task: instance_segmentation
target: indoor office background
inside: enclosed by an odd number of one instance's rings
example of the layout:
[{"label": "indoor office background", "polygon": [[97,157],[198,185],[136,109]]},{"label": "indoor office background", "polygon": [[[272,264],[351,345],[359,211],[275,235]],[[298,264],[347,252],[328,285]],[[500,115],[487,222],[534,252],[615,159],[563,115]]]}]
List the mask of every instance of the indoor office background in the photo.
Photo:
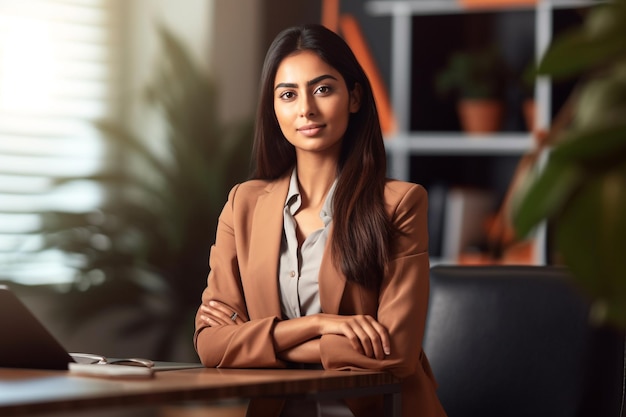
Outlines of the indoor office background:
[{"label": "indoor office background", "polygon": [[[92,352],[110,356],[140,356],[163,360],[196,361],[192,346],[193,318],[206,279],[208,255],[218,215],[232,185],[248,176],[251,135],[262,59],[271,40],[285,26],[322,20],[322,0],[22,0],[0,3],[0,280],[7,282],[70,351]],[[390,150],[390,174],[425,185],[431,195],[431,254],[434,262],[490,261],[485,230],[471,230],[464,236],[452,233],[450,224],[485,224],[498,213],[521,157],[532,148],[532,128],[523,112],[525,99],[533,96],[535,85],[527,86],[522,77],[535,58],[537,28],[534,8],[448,11],[451,0],[440,0],[441,10],[411,14],[410,46],[403,62],[408,66],[407,107],[394,110],[397,126],[386,135],[410,132],[418,143],[409,150]],[[477,54],[494,47],[507,69],[501,92],[506,106],[488,147],[477,152],[474,145],[486,133],[465,134],[454,100],[437,92],[437,82],[454,52],[467,50]],[[375,65],[367,67],[377,72],[392,103],[393,50],[407,46],[391,36],[395,28],[389,13],[374,10],[371,1],[341,0],[339,14],[354,16]],[[578,25],[585,12],[571,7],[554,13],[550,24],[554,33]],[[473,220],[454,217],[442,206],[459,200],[474,203]],[[551,86],[548,113],[553,116],[572,86]],[[526,253],[520,263],[549,262]],[[405,168],[394,171],[399,160]]]}]

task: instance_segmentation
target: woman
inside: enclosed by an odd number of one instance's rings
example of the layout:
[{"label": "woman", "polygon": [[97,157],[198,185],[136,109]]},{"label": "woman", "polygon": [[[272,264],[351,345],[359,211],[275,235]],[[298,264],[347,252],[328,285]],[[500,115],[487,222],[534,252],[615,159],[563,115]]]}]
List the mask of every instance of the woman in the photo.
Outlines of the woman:
[{"label": "woman", "polygon": [[[262,73],[262,87],[256,122],[254,153],[256,167],[253,180],[233,187],[219,220],[216,241],[210,256],[211,271],[196,318],[195,347],[204,366],[229,368],[252,367],[321,366],[326,369],[361,369],[386,370],[403,379],[403,416],[445,416],[436,396],[434,379],[421,346],[427,308],[429,271],[426,191],[419,185],[386,179],[386,157],[377,111],[369,81],[347,44],[336,34],[316,24],[287,29],[278,35],[268,50]],[[345,402],[356,416],[380,415],[381,398]],[[283,403],[279,403],[275,415],[279,415]],[[248,414],[254,414],[252,402]]]}]

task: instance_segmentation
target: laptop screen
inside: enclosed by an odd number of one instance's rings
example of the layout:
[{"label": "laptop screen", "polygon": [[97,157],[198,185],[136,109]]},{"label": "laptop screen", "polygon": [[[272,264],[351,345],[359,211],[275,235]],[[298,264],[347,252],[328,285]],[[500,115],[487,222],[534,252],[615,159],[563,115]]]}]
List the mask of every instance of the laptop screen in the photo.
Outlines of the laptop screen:
[{"label": "laptop screen", "polygon": [[68,369],[68,363],[74,361],[67,351],[7,286],[0,285],[0,367],[43,369]]}]

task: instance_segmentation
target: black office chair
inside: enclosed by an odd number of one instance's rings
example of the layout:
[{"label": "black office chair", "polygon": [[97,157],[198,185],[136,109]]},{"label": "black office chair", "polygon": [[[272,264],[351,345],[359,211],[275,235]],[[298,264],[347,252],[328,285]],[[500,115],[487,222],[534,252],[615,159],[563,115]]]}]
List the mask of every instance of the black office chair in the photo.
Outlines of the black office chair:
[{"label": "black office chair", "polygon": [[615,328],[592,326],[588,319],[589,303],[574,287],[564,268],[537,266],[436,266],[431,269],[431,294],[424,346],[439,385],[438,394],[449,417],[595,417],[622,416],[624,399],[624,332]]}]

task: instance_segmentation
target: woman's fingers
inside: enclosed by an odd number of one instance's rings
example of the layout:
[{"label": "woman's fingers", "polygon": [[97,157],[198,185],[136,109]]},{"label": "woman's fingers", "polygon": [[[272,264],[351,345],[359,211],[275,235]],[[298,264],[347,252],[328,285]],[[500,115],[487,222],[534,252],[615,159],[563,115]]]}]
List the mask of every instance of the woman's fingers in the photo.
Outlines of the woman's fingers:
[{"label": "woman's fingers", "polygon": [[201,319],[205,321],[211,326],[213,327],[223,325],[220,321],[217,320],[205,315],[201,315]]},{"label": "woman's fingers", "polygon": [[353,348],[358,351],[367,356],[381,360],[385,358],[385,356],[390,354],[390,339],[387,329],[370,316],[364,315],[357,315],[353,316],[346,316],[340,326],[340,331],[350,342]]},{"label": "woman's fingers", "polygon": [[201,311],[205,314],[201,314],[201,319],[205,321],[211,326],[241,324],[245,321],[234,311],[223,303],[213,300],[212,300],[206,305],[201,305]]},{"label": "woman's fingers", "polygon": [[224,304],[214,300],[209,301],[209,307],[217,313],[219,313],[222,317],[226,318],[230,318],[230,317],[233,313],[233,311],[225,305]]},{"label": "woman's fingers", "polygon": [[380,339],[380,344],[383,350],[384,355],[391,355],[390,344],[390,338],[389,333],[385,327],[371,317],[367,316],[371,319],[371,323]]},{"label": "woman's fingers", "polygon": [[365,352],[368,357],[373,357],[380,360],[384,359],[385,355],[382,343],[382,338],[379,332],[382,327],[370,316],[357,316],[356,324],[361,328],[355,331],[359,336]]},{"label": "woman's fingers", "polygon": [[213,309],[203,305],[201,308],[201,319],[207,322],[210,326],[226,325],[229,323],[224,319],[222,313]]},{"label": "woman's fingers", "polygon": [[364,330],[368,335],[374,353],[374,357],[380,360],[384,359],[386,355],[390,355],[389,340],[387,329],[370,316],[365,316],[365,320],[368,326],[364,326]]},{"label": "woman's fingers", "polygon": [[343,326],[342,333],[349,341],[353,349],[362,354],[366,355],[365,351],[361,342],[361,340],[354,331],[351,326],[350,327],[347,323]]}]

